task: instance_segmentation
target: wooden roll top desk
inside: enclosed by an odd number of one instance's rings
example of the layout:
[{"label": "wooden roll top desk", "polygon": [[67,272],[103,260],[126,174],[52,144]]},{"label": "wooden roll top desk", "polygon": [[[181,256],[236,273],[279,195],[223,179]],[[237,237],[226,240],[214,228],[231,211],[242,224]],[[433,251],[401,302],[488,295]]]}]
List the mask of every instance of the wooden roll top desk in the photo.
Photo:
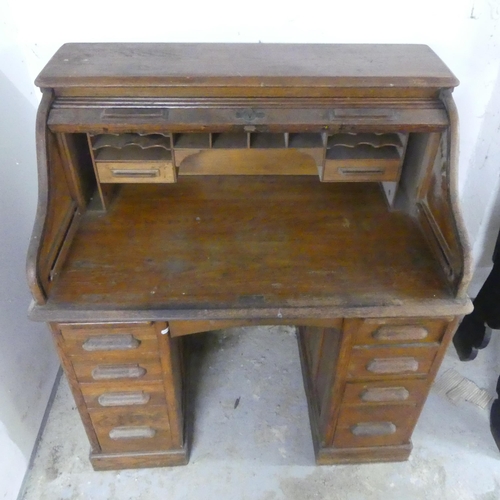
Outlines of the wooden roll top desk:
[{"label": "wooden roll top desk", "polygon": [[469,252],[457,203],[457,113],[450,93],[458,80],[426,45],[118,44],[64,44],[36,79],[43,92],[37,120],[37,149],[39,169],[39,205],[28,257],[28,279],[34,299],[29,316],[49,324],[91,445],[91,462],[96,470],[186,464],[188,456],[185,420],[188,375],[183,335],[239,325],[296,325],[316,458],[319,464],[403,460],[410,456],[412,432],[459,318],[472,310],[465,291],[470,277]]}]

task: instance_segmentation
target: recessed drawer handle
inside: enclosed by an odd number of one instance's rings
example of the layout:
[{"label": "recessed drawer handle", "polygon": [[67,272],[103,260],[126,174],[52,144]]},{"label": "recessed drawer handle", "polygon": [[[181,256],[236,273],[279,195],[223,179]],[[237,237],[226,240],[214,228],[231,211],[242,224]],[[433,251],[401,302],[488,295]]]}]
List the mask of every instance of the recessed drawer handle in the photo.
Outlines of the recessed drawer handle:
[{"label": "recessed drawer handle", "polygon": [[100,114],[103,120],[118,120],[139,118],[140,119],[167,119],[169,114],[169,109],[166,108],[162,109],[153,109],[149,108],[141,109],[136,108],[132,109],[128,108],[107,108]]},{"label": "recessed drawer handle", "polygon": [[147,371],[146,369],[136,364],[137,365],[122,365],[102,366],[98,366],[92,370],[92,376],[94,380],[112,379],[129,378],[133,378],[135,379],[143,377]]},{"label": "recessed drawer handle", "polygon": [[381,120],[379,119],[391,120],[395,118],[395,111],[387,111],[375,109],[336,109],[328,111],[328,118],[331,120],[342,118],[358,119],[360,118],[364,119],[368,119]]},{"label": "recessed drawer handle", "polygon": [[393,434],[396,432],[396,426],[391,422],[370,422],[366,423],[359,423],[351,427],[351,433],[356,436],[381,436]]},{"label": "recessed drawer handle", "polygon": [[343,175],[379,175],[384,173],[386,169],[380,168],[366,168],[362,169],[348,168],[339,168],[338,171]]},{"label": "recessed drawer handle", "polygon": [[378,388],[369,388],[362,391],[360,398],[363,402],[380,402],[403,401],[407,400],[409,397],[409,393],[407,389],[403,387],[382,387]]},{"label": "recessed drawer handle", "polygon": [[102,407],[119,406],[146,405],[150,399],[150,394],[141,391],[135,392],[113,392],[101,394],[98,398],[98,402]]},{"label": "recessed drawer handle", "polygon": [[127,177],[148,178],[152,178],[160,176],[160,171],[157,169],[135,169],[137,170],[131,169],[111,169],[112,177]]},{"label": "recessed drawer handle", "polygon": [[140,341],[130,334],[118,334],[114,335],[103,335],[90,338],[82,344],[82,348],[86,351],[94,352],[95,351],[103,351],[124,350],[135,349],[139,347]]},{"label": "recessed drawer handle", "polygon": [[154,437],[156,433],[155,429],[148,427],[142,427],[124,426],[122,427],[116,427],[112,429],[109,433],[109,437],[114,440],[129,439],[142,439],[146,438],[149,439]]},{"label": "recessed drawer handle", "polygon": [[379,340],[401,341],[416,340],[424,340],[428,335],[428,330],[421,326],[395,326],[385,325],[377,329],[372,335],[374,339]]},{"label": "recessed drawer handle", "polygon": [[367,366],[367,371],[378,374],[385,374],[409,372],[415,372],[418,370],[419,364],[415,358],[411,357],[402,357],[400,358],[375,358],[370,361]]}]

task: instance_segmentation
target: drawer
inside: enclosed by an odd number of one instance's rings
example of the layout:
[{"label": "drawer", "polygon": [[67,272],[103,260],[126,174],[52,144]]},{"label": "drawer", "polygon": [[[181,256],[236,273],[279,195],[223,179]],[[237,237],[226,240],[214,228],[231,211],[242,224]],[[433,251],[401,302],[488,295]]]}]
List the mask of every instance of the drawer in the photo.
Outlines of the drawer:
[{"label": "drawer", "polygon": [[166,404],[164,385],[160,382],[153,382],[149,383],[141,382],[137,383],[133,382],[120,383],[116,382],[113,386],[97,383],[89,384],[81,384],[80,387],[82,391],[87,408],[92,409],[115,408],[119,407],[136,409]]},{"label": "drawer", "polygon": [[162,369],[158,357],[151,359],[144,359],[133,362],[110,363],[86,362],[74,361],[73,366],[79,382],[81,383],[98,382],[102,384],[111,385],[121,382],[150,381],[162,381]]},{"label": "drawer", "polygon": [[104,359],[111,360],[122,360],[142,358],[146,353],[158,353],[158,343],[155,329],[152,324],[127,324],[115,325],[93,325],[89,326],[75,325],[60,325],[61,332],[64,339],[65,351],[67,355],[96,360]]},{"label": "drawer", "polygon": [[172,161],[167,162],[163,161],[157,162],[142,162],[96,162],[97,174],[101,183],[174,183],[176,180],[176,172]]},{"label": "drawer", "polygon": [[442,318],[438,319],[410,318],[378,318],[376,319],[367,319],[363,320],[360,326],[353,335],[353,344],[358,345],[381,344],[403,344],[416,342],[427,343],[440,342],[450,321],[449,319]]},{"label": "drawer", "polygon": [[90,410],[90,416],[103,452],[136,452],[167,449],[171,448],[171,436],[168,415],[166,406],[155,406],[145,410],[118,409]]},{"label": "drawer", "polygon": [[418,407],[410,405],[385,405],[381,406],[361,407],[343,407],[340,413],[334,437],[334,446],[345,448],[396,445],[403,444],[408,442],[418,418],[419,411]]},{"label": "drawer", "polygon": [[423,402],[427,394],[429,384],[427,379],[404,379],[402,380],[396,380],[369,382],[347,383],[344,393],[342,403],[344,405],[360,405],[365,406],[386,404],[419,404]]},{"label": "drawer", "polygon": [[438,346],[423,345],[396,347],[359,347],[352,349],[348,370],[348,378],[353,379],[372,379],[395,378],[401,376],[422,376],[428,373],[438,350]]},{"label": "drawer", "polygon": [[394,161],[383,161],[367,159],[362,161],[356,160],[335,160],[326,158],[322,178],[322,182],[396,182],[399,180],[401,160]]}]

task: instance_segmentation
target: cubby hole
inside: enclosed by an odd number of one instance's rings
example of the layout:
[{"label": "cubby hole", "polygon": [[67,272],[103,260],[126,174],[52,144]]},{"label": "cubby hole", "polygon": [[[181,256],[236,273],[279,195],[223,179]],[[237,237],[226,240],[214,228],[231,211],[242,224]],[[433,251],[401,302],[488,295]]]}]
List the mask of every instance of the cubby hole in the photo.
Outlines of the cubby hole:
[{"label": "cubby hole", "polygon": [[212,135],[212,148],[217,149],[242,149],[247,148],[248,144],[248,138],[246,133],[217,133]]},{"label": "cubby hole", "polygon": [[285,148],[286,146],[285,134],[281,133],[252,133],[250,136],[250,147],[253,148],[260,149],[281,148]]},{"label": "cubby hole", "polygon": [[291,133],[289,135],[288,148],[324,148],[324,142],[322,134],[316,133]]},{"label": "cubby hole", "polygon": [[211,137],[209,133],[182,133],[180,134],[174,134],[173,138],[174,138],[173,144],[175,149],[206,149],[210,148],[211,144]]}]

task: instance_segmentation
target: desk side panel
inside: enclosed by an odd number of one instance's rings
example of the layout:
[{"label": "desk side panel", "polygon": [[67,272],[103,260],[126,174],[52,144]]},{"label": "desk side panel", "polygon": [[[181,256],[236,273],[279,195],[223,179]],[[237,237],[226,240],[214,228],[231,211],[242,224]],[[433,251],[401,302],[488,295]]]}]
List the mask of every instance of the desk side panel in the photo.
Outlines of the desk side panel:
[{"label": "desk side panel", "polygon": [[471,266],[470,247],[458,200],[458,149],[459,139],[457,110],[450,92],[446,90],[443,94],[443,101],[446,107],[450,123],[449,129],[442,135],[432,167],[426,178],[420,186],[417,204],[417,214],[423,229],[429,241],[442,265],[451,288],[456,297],[461,298],[466,296],[467,288],[471,278]]},{"label": "desk side panel", "polygon": [[53,99],[51,91],[45,91],[38,111],[36,127],[39,194],[37,211],[27,258],[27,278],[33,297],[38,304],[45,303],[53,280],[59,269],[69,246],[69,242],[76,231],[81,212],[68,179],[63,159],[60,152],[56,136],[47,129],[47,119]]}]

